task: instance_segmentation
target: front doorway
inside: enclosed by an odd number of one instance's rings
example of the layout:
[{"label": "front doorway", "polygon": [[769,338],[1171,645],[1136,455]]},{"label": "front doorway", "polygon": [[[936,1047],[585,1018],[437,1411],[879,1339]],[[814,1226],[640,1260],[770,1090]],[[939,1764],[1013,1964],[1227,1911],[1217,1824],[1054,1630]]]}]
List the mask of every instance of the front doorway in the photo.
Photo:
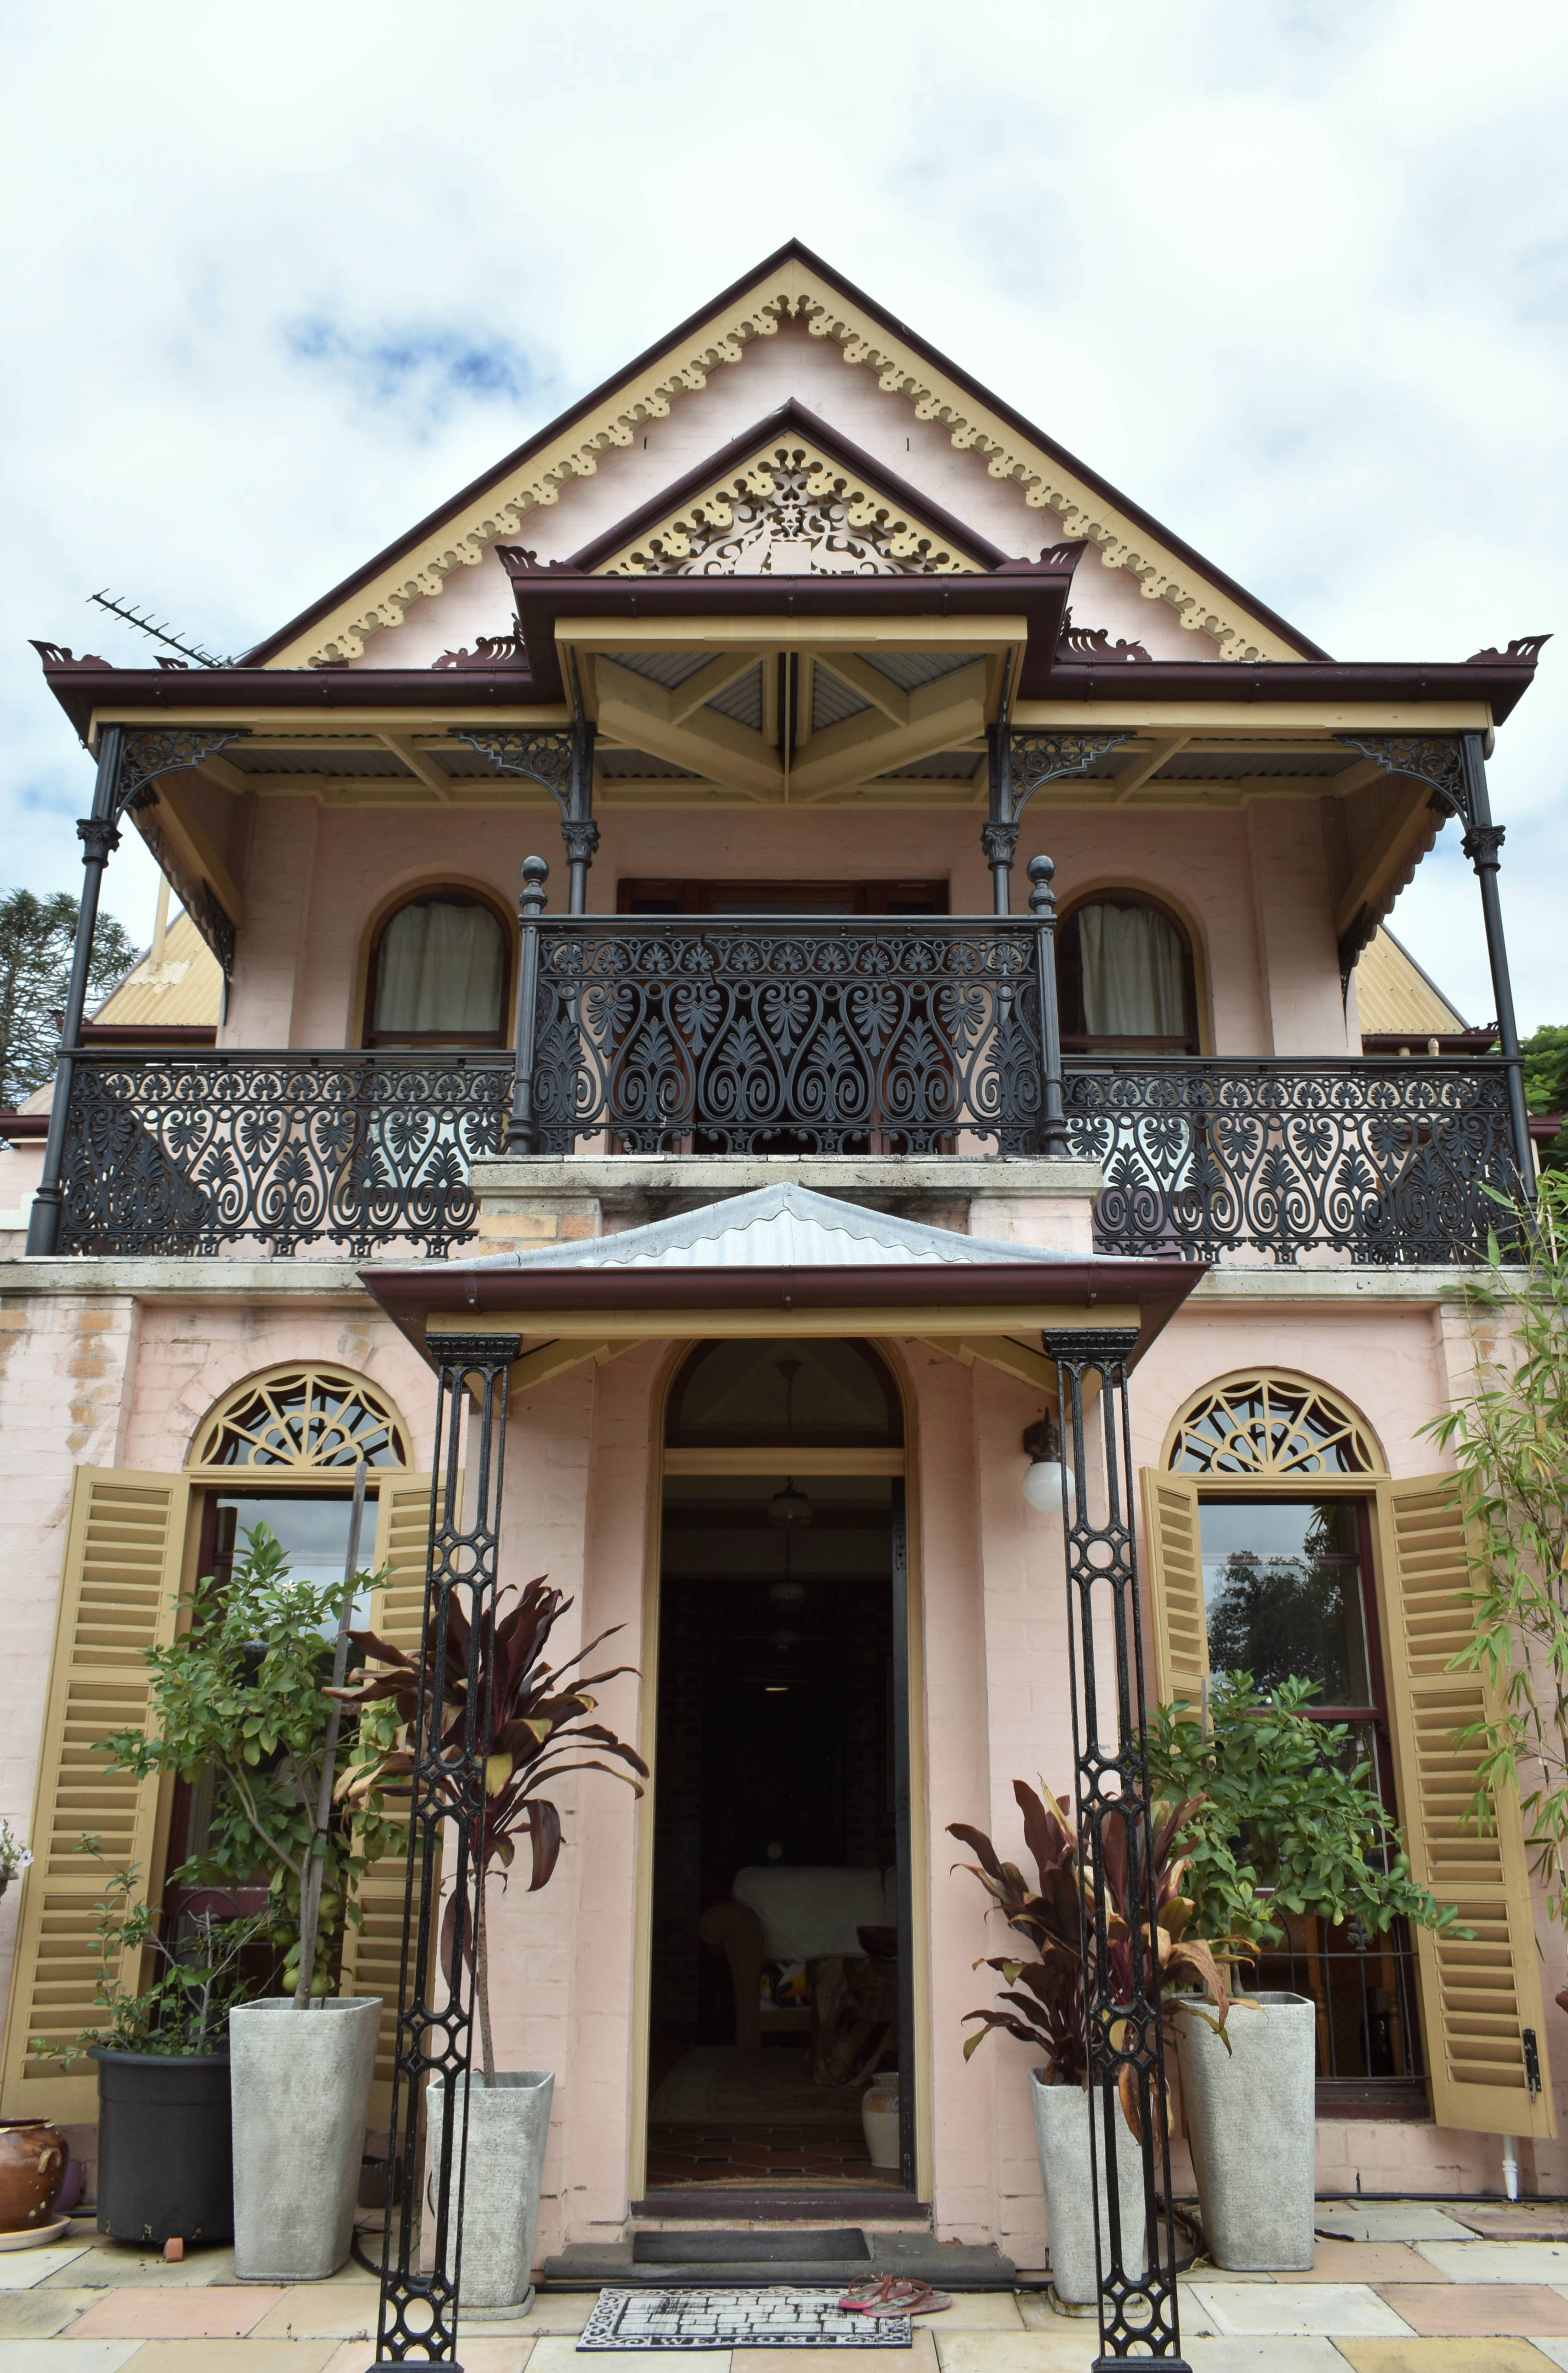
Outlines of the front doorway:
[{"label": "front doorway", "polygon": [[[907,1618],[901,1402],[885,1362],[864,1342],[778,1339],[706,1343],[690,1356],[671,1390],[667,1421],[660,1591],[646,2192],[651,2202],[703,2189],[735,2214],[745,2192],[797,2209],[813,2194],[830,2215],[864,2193],[892,2206],[914,2194]],[[868,2094],[877,2105],[873,2145],[861,2112]]]}]

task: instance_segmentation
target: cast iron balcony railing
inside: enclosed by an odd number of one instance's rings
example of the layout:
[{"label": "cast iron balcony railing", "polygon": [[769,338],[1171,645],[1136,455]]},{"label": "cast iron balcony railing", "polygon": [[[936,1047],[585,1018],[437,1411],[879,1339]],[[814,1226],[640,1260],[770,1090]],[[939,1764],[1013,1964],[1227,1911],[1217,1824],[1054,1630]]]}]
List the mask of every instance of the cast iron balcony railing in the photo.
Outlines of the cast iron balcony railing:
[{"label": "cast iron balcony railing", "polygon": [[502,1150],[513,1075],[510,1055],[445,1054],[437,1057],[305,1051],[139,1055],[77,1053],[70,1075],[60,1251],[77,1254],[207,1255],[245,1249],[279,1257],[314,1246],[360,1259],[395,1243],[439,1256],[475,1234],[476,1207],[467,1179],[471,1158]]},{"label": "cast iron balcony railing", "polygon": [[469,1163],[496,1152],[1024,1154],[1053,1150],[1102,1166],[1095,1239],[1100,1251],[1162,1257],[1446,1264],[1478,1258],[1516,1186],[1506,1061],[1094,1057],[1053,1060],[1048,914],[971,918],[740,919],[526,917],[517,1055],[224,1052],[184,1055],[81,1052],[73,1058],[64,1139],[60,1250],[86,1254],[334,1253],[357,1259],[395,1245],[441,1256],[477,1233]]},{"label": "cast iron balcony railing", "polygon": [[1503,1233],[1517,1186],[1507,1061],[1385,1058],[1195,1058],[1130,1056],[1070,1059],[1063,1080],[1067,1151],[1100,1163],[1104,1178],[1095,1214],[1095,1242],[1099,1252],[1213,1260],[1241,1251],[1286,1266],[1307,1256],[1370,1264],[1469,1261],[1484,1255],[1490,1228]]}]

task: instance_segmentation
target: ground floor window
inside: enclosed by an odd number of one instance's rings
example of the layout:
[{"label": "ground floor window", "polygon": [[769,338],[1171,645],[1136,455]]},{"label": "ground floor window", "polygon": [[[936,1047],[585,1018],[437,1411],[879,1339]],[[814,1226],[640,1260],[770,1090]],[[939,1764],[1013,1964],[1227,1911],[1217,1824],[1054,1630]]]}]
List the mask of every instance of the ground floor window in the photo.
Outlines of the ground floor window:
[{"label": "ground floor window", "polygon": [[[1296,1676],[1318,1684],[1310,1710],[1326,1730],[1343,1724],[1349,1734],[1341,1750],[1371,1766],[1370,1783],[1397,1820],[1399,1814],[1373,1577],[1371,1502],[1357,1496],[1240,1495],[1233,1490],[1198,1503],[1209,1670],[1247,1670],[1264,1692]],[[1259,1965],[1258,1986],[1304,1993],[1317,2007],[1318,2112],[1327,2115],[1425,2113],[1413,1943],[1403,1922],[1375,1938],[1355,1921],[1338,1923],[1282,1913],[1286,1941]]]}]

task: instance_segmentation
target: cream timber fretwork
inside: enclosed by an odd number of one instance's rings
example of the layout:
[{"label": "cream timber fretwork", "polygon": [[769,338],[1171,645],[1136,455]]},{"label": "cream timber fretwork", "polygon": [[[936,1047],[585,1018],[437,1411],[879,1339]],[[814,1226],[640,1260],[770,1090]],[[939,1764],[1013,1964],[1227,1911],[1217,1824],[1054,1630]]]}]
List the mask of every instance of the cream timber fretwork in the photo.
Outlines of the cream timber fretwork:
[{"label": "cream timber fretwork", "polygon": [[1062,534],[1090,541],[1105,567],[1127,571],[1147,599],[1167,602],[1188,629],[1210,636],[1223,658],[1243,661],[1292,660],[1304,656],[1275,629],[1249,614],[1191,562],[1164,548],[1149,531],[1005,419],[977,392],[962,387],[799,255],[789,256],[587,408],[572,415],[556,434],[395,555],[373,579],[350,590],[332,609],[268,657],[271,667],[296,667],[361,658],[370,635],[401,623],[414,602],[438,593],[454,569],[479,565],[493,544],[514,537],[531,510],[558,503],[563,486],[596,473],[600,453],[632,444],[649,424],[668,418],[676,397],[703,388],[712,371],[739,362],[749,341],[772,335],[791,318],[840,347],[846,367],[871,369],[882,392],[910,403],[917,418],[946,427],[955,448],[984,455],[991,477],[1018,485],[1028,508],[1053,513]]},{"label": "cream timber fretwork", "polygon": [[603,565],[606,575],[898,574],[959,573],[975,567],[948,549],[935,534],[895,511],[887,501],[815,448],[791,438],[731,473]]}]

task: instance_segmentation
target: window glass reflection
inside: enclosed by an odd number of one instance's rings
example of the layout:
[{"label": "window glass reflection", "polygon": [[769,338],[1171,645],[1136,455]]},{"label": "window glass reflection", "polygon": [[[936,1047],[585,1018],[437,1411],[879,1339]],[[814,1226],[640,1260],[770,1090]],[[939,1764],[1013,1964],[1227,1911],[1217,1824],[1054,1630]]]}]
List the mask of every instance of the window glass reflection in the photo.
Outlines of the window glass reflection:
[{"label": "window glass reflection", "polygon": [[1217,1671],[1247,1670],[1265,1693],[1294,1675],[1314,1680],[1321,1706],[1364,1706],[1371,1703],[1357,1510],[1347,1501],[1260,1500],[1203,1502],[1201,1506],[1201,1539],[1211,1669]]}]

